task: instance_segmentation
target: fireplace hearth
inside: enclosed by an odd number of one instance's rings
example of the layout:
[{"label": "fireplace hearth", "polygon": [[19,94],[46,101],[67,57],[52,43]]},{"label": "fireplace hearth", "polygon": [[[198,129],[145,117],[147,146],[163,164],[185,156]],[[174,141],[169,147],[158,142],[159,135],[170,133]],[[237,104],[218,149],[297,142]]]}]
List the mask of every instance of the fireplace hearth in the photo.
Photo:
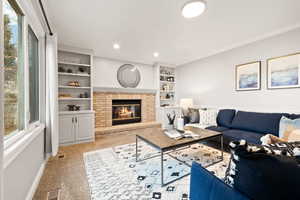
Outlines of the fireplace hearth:
[{"label": "fireplace hearth", "polygon": [[141,100],[126,100],[128,99],[121,100],[117,99],[119,100],[112,100],[112,125],[119,125],[123,124],[136,123],[141,122]]}]

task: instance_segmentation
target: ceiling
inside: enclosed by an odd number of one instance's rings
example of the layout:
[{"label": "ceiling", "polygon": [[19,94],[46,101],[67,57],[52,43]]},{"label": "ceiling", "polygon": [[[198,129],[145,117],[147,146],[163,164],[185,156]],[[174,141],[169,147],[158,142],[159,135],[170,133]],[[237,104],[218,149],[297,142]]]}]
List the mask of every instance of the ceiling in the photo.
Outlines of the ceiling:
[{"label": "ceiling", "polygon": [[[59,43],[94,50],[96,56],[149,64],[158,62],[176,65],[180,65],[238,46],[300,26],[300,0],[207,0],[208,8],[203,15],[193,19],[186,19],[181,16],[181,9],[186,0],[70,0],[51,0],[47,2],[48,15],[51,24],[58,34]],[[112,48],[114,42],[119,43],[121,47],[118,51]],[[160,54],[158,58],[153,58],[153,51]]]}]

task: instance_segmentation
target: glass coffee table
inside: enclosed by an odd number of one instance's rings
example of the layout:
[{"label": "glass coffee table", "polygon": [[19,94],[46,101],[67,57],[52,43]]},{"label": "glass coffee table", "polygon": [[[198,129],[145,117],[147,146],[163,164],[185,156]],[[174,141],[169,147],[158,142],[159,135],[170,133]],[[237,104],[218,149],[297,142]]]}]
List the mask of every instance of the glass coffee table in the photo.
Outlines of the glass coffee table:
[{"label": "glass coffee table", "polygon": [[[203,129],[192,127],[187,127],[184,129],[191,131],[195,134],[199,135],[199,137],[189,138],[184,138],[177,140],[171,138],[166,135],[162,129],[154,129],[153,132],[142,133],[136,134],[136,162],[147,160],[156,157],[160,156],[161,164],[161,185],[162,187],[189,175],[191,174],[189,173],[182,176],[165,183],[164,180],[164,155],[168,154],[167,155],[176,160],[189,167],[192,167],[186,162],[184,162],[173,156],[169,153],[179,150],[181,150],[184,148],[188,148],[192,145],[198,143],[214,138],[220,138],[221,156],[219,160],[208,165],[203,167],[208,167],[219,162],[223,161],[223,137],[222,133],[214,131]],[[143,141],[149,145],[153,147],[159,151],[159,154],[154,156],[143,159],[139,159],[138,150],[138,142],[139,140]]]}]

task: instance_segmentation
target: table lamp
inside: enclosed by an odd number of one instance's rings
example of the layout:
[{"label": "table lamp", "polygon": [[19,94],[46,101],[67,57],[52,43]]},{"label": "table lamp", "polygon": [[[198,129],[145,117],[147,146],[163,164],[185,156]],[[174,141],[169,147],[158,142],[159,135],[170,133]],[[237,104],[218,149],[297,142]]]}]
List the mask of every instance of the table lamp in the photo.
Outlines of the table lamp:
[{"label": "table lamp", "polygon": [[184,128],[184,115],[185,117],[188,113],[188,108],[193,106],[193,99],[191,98],[183,98],[185,99],[180,99],[180,103],[181,111],[182,112],[181,117],[177,119],[177,129],[179,130],[183,130]]}]

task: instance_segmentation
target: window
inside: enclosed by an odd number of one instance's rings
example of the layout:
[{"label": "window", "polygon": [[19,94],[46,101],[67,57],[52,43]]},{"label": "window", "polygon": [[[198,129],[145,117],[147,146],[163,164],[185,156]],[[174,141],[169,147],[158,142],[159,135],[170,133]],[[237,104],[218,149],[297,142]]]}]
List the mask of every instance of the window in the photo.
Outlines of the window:
[{"label": "window", "polygon": [[18,8],[18,6],[10,0],[4,0],[3,8],[4,26],[4,117],[5,131],[4,133],[6,137],[23,129],[25,120],[24,117],[24,73],[22,43],[22,14]]},{"label": "window", "polygon": [[29,123],[31,123],[39,120],[39,61],[38,44],[38,40],[36,36],[30,26],[28,28],[28,48],[29,78]]}]

